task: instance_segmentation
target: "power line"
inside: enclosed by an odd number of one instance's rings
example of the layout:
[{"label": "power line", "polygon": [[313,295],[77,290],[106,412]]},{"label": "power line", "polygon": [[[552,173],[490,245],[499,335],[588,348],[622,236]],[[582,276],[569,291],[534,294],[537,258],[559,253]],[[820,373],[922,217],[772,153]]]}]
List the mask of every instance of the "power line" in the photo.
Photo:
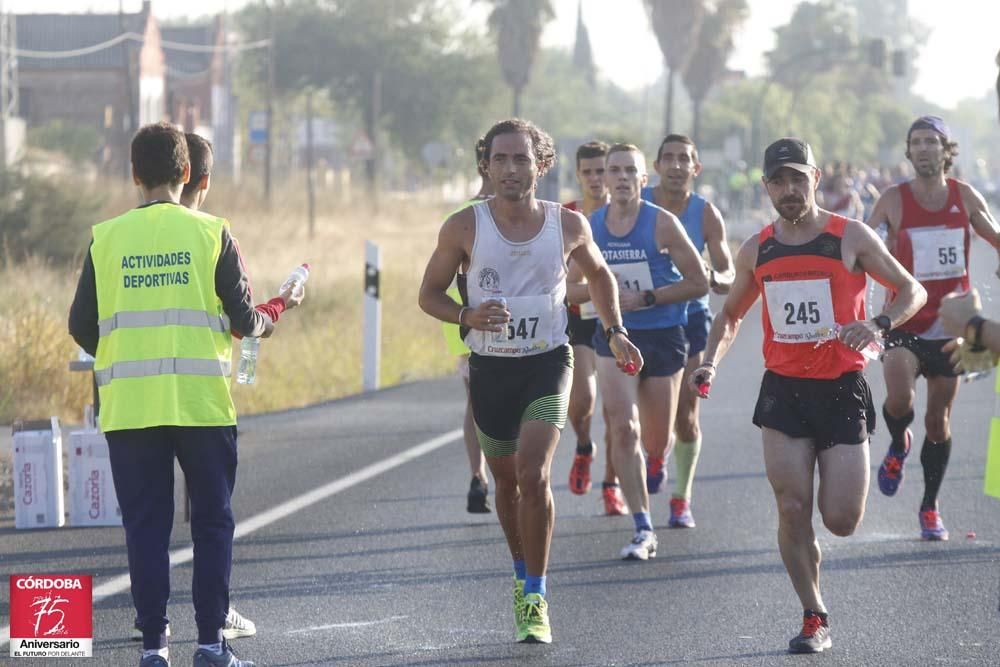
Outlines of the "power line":
[{"label": "power line", "polygon": [[[22,49],[15,46],[11,47],[0,46],[0,50],[12,56],[19,57],[42,59],[63,59],[80,57],[107,49],[126,41],[141,43],[145,41],[142,35],[132,32],[126,32],[100,43],[71,50],[57,51],[49,51]],[[164,40],[160,42],[161,49],[199,53],[235,53],[263,48],[267,48],[270,44],[270,40],[263,39],[252,42],[238,43],[220,46],[212,45],[204,45]]]}]

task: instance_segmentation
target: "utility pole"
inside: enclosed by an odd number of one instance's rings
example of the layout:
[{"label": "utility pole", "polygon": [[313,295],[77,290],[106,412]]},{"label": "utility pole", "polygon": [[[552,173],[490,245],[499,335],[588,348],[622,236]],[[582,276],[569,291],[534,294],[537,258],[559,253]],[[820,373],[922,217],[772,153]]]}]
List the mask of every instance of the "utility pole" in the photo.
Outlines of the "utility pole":
[{"label": "utility pole", "polygon": [[10,115],[17,113],[18,103],[17,59],[15,53],[16,43],[15,20],[13,16],[4,11],[3,0],[0,0],[0,171],[5,170],[8,165],[7,126]]},{"label": "utility pole", "polygon": [[379,184],[378,174],[380,145],[378,128],[381,115],[382,73],[380,66],[373,71],[369,126],[369,139],[372,145],[372,154],[367,164],[369,183],[371,190],[370,195],[376,214],[379,210]]},{"label": "utility pole", "polygon": [[266,105],[266,113],[267,127],[264,163],[264,190],[266,207],[270,210],[272,199],[272,149],[274,125],[273,120],[273,99],[275,83],[275,50],[273,10],[271,4],[267,4],[268,47],[267,64]]},{"label": "utility pole", "polygon": [[[125,56],[125,89],[127,104],[127,115],[122,124],[122,139],[118,153],[122,157],[123,171],[126,182],[130,180],[131,174],[131,167],[130,160],[125,157],[129,154],[126,148],[129,144],[133,132],[137,122],[136,111],[136,101],[133,89],[133,47],[130,39],[122,44]],[[128,32],[124,11],[123,0],[119,0],[119,26],[122,33]]]},{"label": "utility pole", "polygon": [[313,121],[313,99],[314,91],[311,86],[306,93],[306,175],[308,222],[308,236],[311,241],[315,235],[315,199],[314,166],[314,144]]},{"label": "utility pole", "polygon": [[3,7],[3,0],[0,0],[0,171],[6,171],[7,165],[7,144],[6,139],[7,117],[7,93],[9,85],[8,76],[8,60],[11,56],[10,51],[11,45],[8,40],[8,16]]}]

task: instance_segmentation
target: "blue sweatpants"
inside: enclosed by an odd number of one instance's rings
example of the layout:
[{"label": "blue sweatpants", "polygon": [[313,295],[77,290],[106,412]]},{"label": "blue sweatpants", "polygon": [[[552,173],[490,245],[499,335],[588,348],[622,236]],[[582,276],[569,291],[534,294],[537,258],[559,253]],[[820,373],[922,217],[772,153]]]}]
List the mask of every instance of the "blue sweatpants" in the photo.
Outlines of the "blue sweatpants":
[{"label": "blue sweatpants", "polygon": [[122,514],[127,546],[132,595],[143,637],[144,650],[166,647],[167,604],[170,594],[169,545],[174,516],[174,457],[178,460],[185,476],[191,504],[191,534],[194,546],[192,590],[199,644],[222,642],[222,630],[229,606],[229,586],[234,528],[235,524],[230,502],[237,468],[237,430],[235,426],[215,427],[190,427],[163,426],[141,429],[106,432],[115,487]]}]

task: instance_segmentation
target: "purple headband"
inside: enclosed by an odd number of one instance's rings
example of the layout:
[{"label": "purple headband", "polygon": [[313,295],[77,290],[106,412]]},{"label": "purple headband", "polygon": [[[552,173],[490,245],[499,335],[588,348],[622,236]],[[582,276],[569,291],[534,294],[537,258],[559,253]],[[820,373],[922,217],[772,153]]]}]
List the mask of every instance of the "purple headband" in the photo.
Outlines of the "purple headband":
[{"label": "purple headband", "polygon": [[915,120],[911,125],[907,134],[907,143],[909,143],[910,136],[913,131],[923,129],[936,131],[939,134],[947,141],[950,136],[950,131],[942,118],[932,115],[924,115]]}]

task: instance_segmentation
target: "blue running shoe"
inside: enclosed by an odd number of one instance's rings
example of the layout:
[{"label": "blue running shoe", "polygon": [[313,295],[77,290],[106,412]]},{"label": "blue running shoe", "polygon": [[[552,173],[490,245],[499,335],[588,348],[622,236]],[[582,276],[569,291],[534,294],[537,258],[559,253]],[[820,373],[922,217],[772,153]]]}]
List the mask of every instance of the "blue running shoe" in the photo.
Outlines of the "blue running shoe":
[{"label": "blue running shoe", "polygon": [[694,528],[696,524],[691,513],[689,501],[682,498],[671,498],[670,503],[670,517],[668,523],[668,528]]},{"label": "blue running shoe", "polygon": [[903,466],[906,458],[910,452],[912,440],[912,434],[908,428],[905,433],[905,451],[900,455],[892,453],[891,449],[886,455],[879,469],[877,478],[880,491],[887,496],[894,496],[903,481]]},{"label": "blue running shoe", "polygon": [[944,526],[937,508],[928,508],[920,511],[919,518],[921,529],[921,539],[927,541],[945,541],[949,540],[949,533]]}]

